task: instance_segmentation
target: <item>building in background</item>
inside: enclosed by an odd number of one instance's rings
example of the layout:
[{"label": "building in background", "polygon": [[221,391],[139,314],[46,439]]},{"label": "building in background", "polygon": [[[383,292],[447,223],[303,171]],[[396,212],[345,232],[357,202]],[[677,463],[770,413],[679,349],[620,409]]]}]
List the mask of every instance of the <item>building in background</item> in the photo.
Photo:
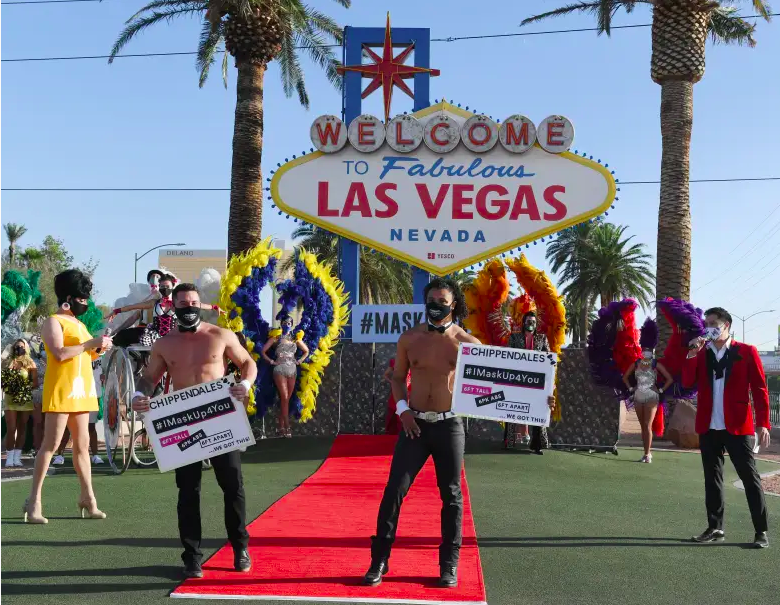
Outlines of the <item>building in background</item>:
[{"label": "building in background", "polygon": [[174,249],[162,249],[159,253],[159,266],[166,269],[176,275],[181,282],[195,283],[200,276],[203,269],[214,269],[224,276],[227,264],[227,250],[209,250],[176,248]]}]

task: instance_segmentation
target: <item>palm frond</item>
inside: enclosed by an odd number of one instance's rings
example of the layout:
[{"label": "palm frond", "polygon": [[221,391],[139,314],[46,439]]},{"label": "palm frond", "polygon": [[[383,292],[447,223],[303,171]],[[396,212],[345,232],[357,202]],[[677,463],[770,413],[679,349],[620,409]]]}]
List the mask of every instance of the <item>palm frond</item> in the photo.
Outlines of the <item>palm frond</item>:
[{"label": "palm frond", "polygon": [[601,0],[593,2],[580,2],[564,6],[557,9],[536,15],[525,19],[521,22],[521,26],[542,21],[551,18],[564,16],[578,12],[586,12],[591,13],[595,10],[597,11],[601,5]]},{"label": "palm frond", "polygon": [[297,90],[300,103],[308,110],[309,104],[309,100],[305,88],[303,71],[299,59],[295,50],[295,38],[290,35],[285,35],[282,40],[281,49],[277,57],[279,64],[284,93],[288,97],[292,96],[293,92]]},{"label": "palm frond", "polygon": [[137,35],[149,27],[162,21],[170,22],[174,19],[181,16],[198,14],[203,11],[203,7],[198,3],[198,8],[190,7],[190,3],[185,2],[186,6],[177,8],[169,8],[159,11],[154,11],[150,15],[140,16],[129,21],[127,25],[120,34],[111,51],[108,63],[112,63],[114,59],[124,46],[132,40]]},{"label": "palm frond", "polygon": [[181,8],[186,7],[193,8],[197,8],[197,10],[207,10],[209,2],[209,0],[154,0],[148,3],[127,19],[126,23],[129,23],[139,17],[144,13],[163,8]]},{"label": "palm frond", "polygon": [[736,7],[718,7],[711,14],[709,29],[710,36],[713,43],[744,45],[751,47],[756,47],[756,41],[753,35],[756,29],[756,24],[747,21],[735,15],[737,11]]},{"label": "palm frond", "polygon": [[[212,64],[214,63],[219,43],[222,39],[223,35],[223,28],[222,21],[214,25],[204,18],[197,54],[196,65],[200,73],[198,86],[202,88],[206,81]],[[223,76],[225,87],[227,87],[227,76],[224,66],[224,59],[223,62]]]},{"label": "palm frond", "polygon": [[762,0],[752,0],[752,4],[754,9],[761,17],[767,21],[771,21],[771,15],[772,9],[770,5]]}]

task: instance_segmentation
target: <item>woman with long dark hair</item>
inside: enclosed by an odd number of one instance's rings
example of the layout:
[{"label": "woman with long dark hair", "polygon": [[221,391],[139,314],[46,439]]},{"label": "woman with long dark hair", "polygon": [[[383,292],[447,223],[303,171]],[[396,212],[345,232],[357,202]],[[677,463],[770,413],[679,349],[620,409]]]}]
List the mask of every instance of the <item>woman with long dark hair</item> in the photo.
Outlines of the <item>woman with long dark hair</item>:
[{"label": "woman with long dark hair", "polygon": [[89,452],[89,413],[98,410],[97,392],[91,362],[112,347],[112,339],[106,336],[92,337],[78,317],[87,311],[92,288],[92,281],[79,270],[72,269],[57,275],[53,281],[59,307],[57,312],[42,324],[42,337],[46,351],[48,364],[44,382],[42,410],[45,418],[43,443],[37,456],[30,494],[24,505],[23,514],[25,523],[45,524],[49,522],[42,514],[41,496],[44,479],[52,457],[67,426],[73,438],[73,461],[80,485],[80,496],[77,503],[82,518],[103,519],[107,516],[98,509],[92,485]]}]

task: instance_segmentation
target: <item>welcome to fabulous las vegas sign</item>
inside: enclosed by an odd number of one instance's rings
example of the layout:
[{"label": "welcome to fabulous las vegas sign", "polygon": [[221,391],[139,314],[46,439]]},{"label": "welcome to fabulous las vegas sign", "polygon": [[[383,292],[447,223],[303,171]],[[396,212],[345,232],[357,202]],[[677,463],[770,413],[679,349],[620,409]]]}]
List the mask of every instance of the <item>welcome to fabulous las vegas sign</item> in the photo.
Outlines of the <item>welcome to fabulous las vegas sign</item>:
[{"label": "welcome to fabulous las vegas sign", "polygon": [[309,129],[312,143],[318,150],[281,165],[271,181],[271,197],[282,211],[437,275],[445,275],[602,214],[614,201],[617,186],[608,168],[595,161],[569,152],[574,136],[573,124],[564,116],[549,116],[536,125],[523,115],[512,115],[501,123],[442,101],[416,113],[398,116],[384,123],[372,115],[361,115],[348,126],[335,116],[319,116]]}]

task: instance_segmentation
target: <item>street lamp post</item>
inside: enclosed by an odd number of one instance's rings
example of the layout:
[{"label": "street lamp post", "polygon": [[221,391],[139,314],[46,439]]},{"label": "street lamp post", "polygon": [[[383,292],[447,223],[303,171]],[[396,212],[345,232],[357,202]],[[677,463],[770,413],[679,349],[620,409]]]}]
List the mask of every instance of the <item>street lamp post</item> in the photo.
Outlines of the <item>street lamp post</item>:
[{"label": "street lamp post", "polygon": [[187,245],[184,243],[171,243],[167,244],[162,244],[152,248],[139,256],[136,252],[135,255],[134,281],[134,283],[137,283],[137,262],[151,252],[164,247],[168,246],[172,246],[181,247]]},{"label": "street lamp post", "polygon": [[743,325],[743,332],[742,339],[745,343],[745,325],[746,321],[757,315],[765,313],[771,313],[775,312],[774,308],[769,310],[767,310],[756,312],[749,316],[745,317],[741,317],[737,315],[733,316],[741,320]]}]

